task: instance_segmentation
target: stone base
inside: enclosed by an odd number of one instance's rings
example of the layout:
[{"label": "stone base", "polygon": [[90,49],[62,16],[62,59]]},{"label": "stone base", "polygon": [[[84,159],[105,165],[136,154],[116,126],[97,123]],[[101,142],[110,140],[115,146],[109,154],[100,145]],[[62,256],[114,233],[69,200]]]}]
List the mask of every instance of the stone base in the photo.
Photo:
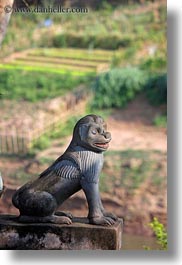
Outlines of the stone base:
[{"label": "stone base", "polygon": [[25,224],[17,222],[17,216],[9,215],[0,215],[0,249],[35,250],[84,250],[117,250],[121,249],[123,220],[119,219],[113,226],[109,227],[100,226],[88,224],[88,218],[74,218],[72,225],[66,225],[52,224],[48,223],[42,224],[35,223],[29,224]]}]

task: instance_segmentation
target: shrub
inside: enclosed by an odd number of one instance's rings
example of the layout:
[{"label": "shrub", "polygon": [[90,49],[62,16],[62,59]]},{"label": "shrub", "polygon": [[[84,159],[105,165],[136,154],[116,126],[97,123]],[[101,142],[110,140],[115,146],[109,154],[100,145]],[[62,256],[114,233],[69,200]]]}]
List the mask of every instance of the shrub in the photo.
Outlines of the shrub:
[{"label": "shrub", "polygon": [[90,34],[68,33],[57,35],[53,38],[53,42],[52,46],[60,48],[61,47],[67,47],[86,48],[90,48],[88,47],[113,50],[120,48],[118,47],[126,47],[130,44],[132,40],[132,36],[128,36],[128,35],[124,36],[119,33],[113,33],[113,34],[109,32],[109,35],[105,34]]},{"label": "shrub", "polygon": [[35,141],[32,146],[32,149],[43,150],[49,147],[51,143],[49,137],[45,135],[42,136],[36,140]]},{"label": "shrub", "polygon": [[146,77],[145,72],[136,68],[127,68],[123,69],[117,68],[109,71],[100,75],[94,82],[93,87],[94,97],[92,103],[91,102],[92,107],[101,108],[110,108],[114,107],[118,108],[123,107],[132,99],[134,98],[136,94],[143,89],[146,81]]},{"label": "shrub", "polygon": [[[31,148],[28,152],[35,155],[38,151],[41,151],[49,147],[50,147],[52,140],[56,139],[60,139],[65,137],[71,135],[73,131],[73,129],[76,123],[82,116],[83,115],[79,115],[77,116],[73,116],[69,118],[66,122],[62,123],[61,123],[52,130],[45,133],[47,134],[42,135],[37,139],[32,142]],[[61,142],[60,143],[61,145]]]},{"label": "shrub", "polygon": [[153,121],[154,125],[158,127],[166,127],[167,125],[167,116],[165,115],[158,115],[160,116],[156,116]]},{"label": "shrub", "polygon": [[58,127],[53,130],[54,131],[49,132],[49,135],[50,139],[64,138],[65,137],[72,134],[73,130],[74,127],[76,123],[82,116],[78,115],[79,116],[73,116],[68,119],[65,123],[61,123]]},{"label": "shrub", "polygon": [[145,89],[147,97],[150,103],[154,105],[166,104],[167,102],[167,74],[161,74],[163,75],[158,75],[148,78],[148,80],[145,86]]},{"label": "shrub", "polygon": [[160,245],[161,246],[161,250],[167,250],[167,234],[166,229],[165,229],[163,224],[160,223],[156,217],[154,217],[153,221],[149,224],[153,231],[157,239],[157,241]]},{"label": "shrub", "polygon": [[143,69],[147,69],[147,70],[152,72],[157,71],[161,71],[161,69],[166,69],[166,63],[167,65],[166,58],[167,57],[151,57],[147,59],[141,63],[140,68]]}]

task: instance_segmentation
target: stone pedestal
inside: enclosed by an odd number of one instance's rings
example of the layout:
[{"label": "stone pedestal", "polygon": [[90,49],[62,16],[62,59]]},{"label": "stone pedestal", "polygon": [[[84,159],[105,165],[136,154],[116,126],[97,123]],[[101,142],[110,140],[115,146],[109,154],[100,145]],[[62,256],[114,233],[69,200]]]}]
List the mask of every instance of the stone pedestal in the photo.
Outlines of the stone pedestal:
[{"label": "stone pedestal", "polygon": [[0,249],[37,250],[47,250],[51,249],[58,250],[117,250],[121,249],[123,220],[119,219],[113,226],[109,227],[100,226],[88,224],[88,218],[74,218],[72,225],[63,225],[46,223],[44,224],[39,224],[35,223],[29,224],[25,224],[17,222],[17,217],[10,215],[0,215]]}]

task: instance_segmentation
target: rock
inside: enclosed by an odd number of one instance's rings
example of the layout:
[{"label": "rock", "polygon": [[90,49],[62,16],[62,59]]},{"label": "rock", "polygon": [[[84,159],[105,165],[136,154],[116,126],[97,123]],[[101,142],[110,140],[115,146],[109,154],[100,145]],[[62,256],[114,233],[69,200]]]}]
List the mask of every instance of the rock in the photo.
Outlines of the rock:
[{"label": "rock", "polygon": [[101,250],[117,250],[121,249],[122,233],[123,222],[120,218],[113,226],[107,227],[88,224],[88,218],[74,218],[72,225],[62,225],[47,223],[41,224],[37,223],[27,224],[19,223],[17,220],[17,216],[13,215],[0,215],[0,249],[39,250],[47,250],[51,249],[58,250],[82,250],[86,249]]}]

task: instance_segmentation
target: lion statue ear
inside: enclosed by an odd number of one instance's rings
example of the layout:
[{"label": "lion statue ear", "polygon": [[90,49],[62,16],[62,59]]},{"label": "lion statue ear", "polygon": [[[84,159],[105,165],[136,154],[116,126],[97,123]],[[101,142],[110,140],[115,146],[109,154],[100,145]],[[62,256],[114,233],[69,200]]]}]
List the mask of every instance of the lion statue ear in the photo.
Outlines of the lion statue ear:
[{"label": "lion statue ear", "polygon": [[88,125],[84,124],[82,124],[79,128],[79,132],[80,140],[83,141],[87,138],[88,129]]}]

